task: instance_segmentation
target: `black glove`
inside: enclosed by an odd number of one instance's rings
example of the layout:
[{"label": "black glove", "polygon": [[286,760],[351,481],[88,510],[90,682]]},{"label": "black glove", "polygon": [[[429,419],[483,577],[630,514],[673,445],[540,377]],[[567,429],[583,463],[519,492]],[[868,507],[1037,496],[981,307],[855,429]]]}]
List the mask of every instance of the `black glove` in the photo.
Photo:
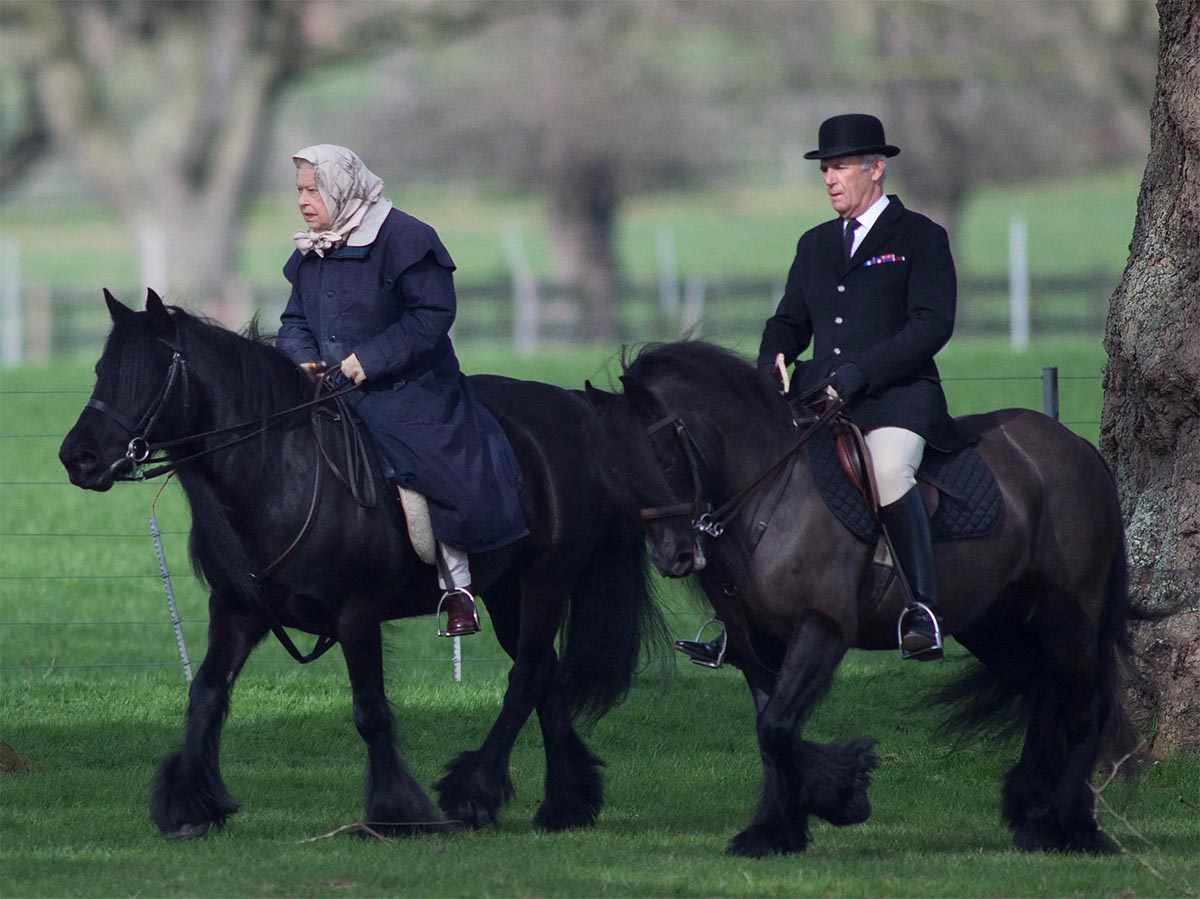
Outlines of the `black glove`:
[{"label": "black glove", "polygon": [[758,374],[765,384],[775,391],[781,391],[783,386],[779,369],[772,361],[763,361],[758,364],[757,369]]},{"label": "black glove", "polygon": [[849,402],[866,389],[867,385],[866,379],[857,365],[853,363],[846,363],[835,370],[831,382],[832,387],[843,400]]}]

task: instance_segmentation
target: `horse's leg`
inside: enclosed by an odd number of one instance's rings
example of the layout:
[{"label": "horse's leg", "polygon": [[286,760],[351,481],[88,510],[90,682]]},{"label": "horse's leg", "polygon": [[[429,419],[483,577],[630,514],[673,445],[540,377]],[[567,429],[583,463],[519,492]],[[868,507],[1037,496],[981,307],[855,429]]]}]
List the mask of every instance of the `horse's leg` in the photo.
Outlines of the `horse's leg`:
[{"label": "horse's leg", "polygon": [[397,834],[450,829],[448,823],[441,820],[419,784],[403,763],[395,746],[394,721],[384,688],[381,625],[377,604],[373,599],[348,601],[339,616],[337,636],[344,654],[353,694],[353,717],[357,730],[367,746],[368,760],[365,781],[365,823],[382,833]]},{"label": "horse's leg", "polygon": [[500,714],[479,749],[462,753],[447,765],[447,773],[435,783],[441,808],[449,818],[458,820],[471,827],[480,828],[497,823],[501,806],[512,797],[514,791],[508,772],[509,758],[513,744],[553,674],[554,668],[553,648],[546,652],[521,651],[519,634],[524,623],[519,577],[511,572],[485,591],[484,598],[491,615],[492,627],[501,645],[514,661]]},{"label": "horse's leg", "polygon": [[[879,765],[869,739],[835,747],[803,741],[800,737],[804,723],[827,688],[847,648],[842,632],[829,618],[810,610],[798,621],[772,691],[757,715],[757,731],[764,764],[764,792],[762,804],[749,826],[730,841],[729,852],[758,858],[773,853],[803,852],[808,843],[807,817],[813,813],[835,824],[860,823],[870,815],[868,792],[871,771]],[[750,684],[757,705],[762,699],[761,685]]]},{"label": "horse's leg", "polygon": [[603,804],[603,781],[600,772],[603,762],[590,751],[576,730],[561,692],[551,687],[536,706],[545,749],[546,769],[544,799],[534,818],[534,824],[544,830],[557,831],[594,825]]},{"label": "horse's leg", "polygon": [[230,611],[214,594],[209,601],[208,645],[205,657],[190,688],[183,746],[160,763],[152,791],[151,816],[165,836],[174,840],[201,836],[213,825],[220,827],[239,808],[222,781],[219,762],[221,730],[229,708],[229,700],[233,685],[251,651],[268,631],[266,625],[259,619]]},{"label": "horse's leg", "polygon": [[1027,695],[1029,722],[1021,758],[1005,779],[1003,815],[1013,830],[1016,847],[1028,851],[1071,851],[1107,854],[1118,850],[1115,844],[1101,831],[1095,819],[1094,796],[1089,783],[1100,752],[1103,731],[1112,710],[1097,645],[1096,628],[1082,612],[1074,598],[1051,585],[1041,585],[1041,631],[1030,640],[1038,642],[1040,657],[1037,671]]}]

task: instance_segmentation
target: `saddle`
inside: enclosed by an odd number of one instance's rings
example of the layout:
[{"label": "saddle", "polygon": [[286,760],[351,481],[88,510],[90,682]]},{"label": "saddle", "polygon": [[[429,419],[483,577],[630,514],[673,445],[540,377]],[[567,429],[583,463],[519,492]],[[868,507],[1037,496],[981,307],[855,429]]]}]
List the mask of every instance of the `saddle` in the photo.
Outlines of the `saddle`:
[{"label": "saddle", "polygon": [[[994,475],[973,445],[948,453],[929,448],[917,473],[918,486],[931,522],[932,536],[936,542],[988,536],[999,527],[1003,519],[1003,504]],[[869,544],[878,542],[882,532],[877,518],[878,500],[870,474],[869,454],[863,435],[852,422],[839,418],[835,425],[814,435],[809,444],[810,462],[822,497],[835,516],[860,540]]]}]

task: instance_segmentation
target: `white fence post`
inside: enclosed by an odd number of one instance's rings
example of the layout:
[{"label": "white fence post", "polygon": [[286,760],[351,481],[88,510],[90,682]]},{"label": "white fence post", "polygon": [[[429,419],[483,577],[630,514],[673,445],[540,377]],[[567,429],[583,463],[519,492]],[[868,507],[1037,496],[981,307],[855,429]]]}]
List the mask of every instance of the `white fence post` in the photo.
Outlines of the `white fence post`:
[{"label": "white fence post", "polygon": [[661,316],[664,322],[676,321],[680,304],[680,291],[676,248],[673,229],[666,225],[661,225],[657,230],[657,252],[659,295]]},{"label": "white fence post", "polygon": [[3,313],[3,332],[0,338],[0,358],[7,369],[21,365],[24,359],[25,340],[20,271],[19,245],[14,241],[6,240],[0,243],[0,266],[3,270],[3,284],[0,290],[0,309]]},{"label": "white fence post", "polygon": [[168,280],[167,244],[164,230],[160,225],[149,222],[143,222],[138,226],[141,261],[141,271],[144,287],[153,288],[162,295],[170,290]]},{"label": "white fence post", "polygon": [[537,284],[529,265],[520,228],[517,224],[507,224],[502,231],[502,241],[512,280],[513,298],[513,345],[519,354],[527,356],[536,351],[538,340],[538,305]]},{"label": "white fence post", "polygon": [[1014,351],[1022,352],[1028,349],[1030,340],[1030,285],[1027,243],[1027,230],[1025,220],[1019,215],[1014,214],[1009,221],[1009,258],[1008,262],[1010,322],[1010,345]]},{"label": "white fence post", "polygon": [[706,290],[706,281],[701,278],[688,278],[685,283],[683,308],[680,323],[681,336],[696,338],[701,337],[701,325],[704,309]]}]

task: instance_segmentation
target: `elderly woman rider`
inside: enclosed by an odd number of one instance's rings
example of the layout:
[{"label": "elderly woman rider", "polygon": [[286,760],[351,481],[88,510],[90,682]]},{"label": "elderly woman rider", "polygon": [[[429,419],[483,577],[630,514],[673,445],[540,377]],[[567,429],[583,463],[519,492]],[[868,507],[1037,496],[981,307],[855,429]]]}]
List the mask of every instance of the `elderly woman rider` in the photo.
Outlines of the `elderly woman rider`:
[{"label": "elderly woman rider", "polygon": [[362,388],[347,397],[376,440],[388,479],[426,495],[434,531],[450,582],[439,572],[449,637],[474,633],[479,629],[471,588],[468,554],[498,549],[528,534],[518,498],[519,475],[513,452],[498,423],[476,398],[460,368],[448,333],[457,313],[452,260],[433,228],[397,209],[383,195],[383,184],[350,149],[332,145],[317,145],[294,154],[298,203],[307,228],[293,236],[297,248],[282,271],[293,287],[278,333],[278,346],[313,375],[336,367]]}]

